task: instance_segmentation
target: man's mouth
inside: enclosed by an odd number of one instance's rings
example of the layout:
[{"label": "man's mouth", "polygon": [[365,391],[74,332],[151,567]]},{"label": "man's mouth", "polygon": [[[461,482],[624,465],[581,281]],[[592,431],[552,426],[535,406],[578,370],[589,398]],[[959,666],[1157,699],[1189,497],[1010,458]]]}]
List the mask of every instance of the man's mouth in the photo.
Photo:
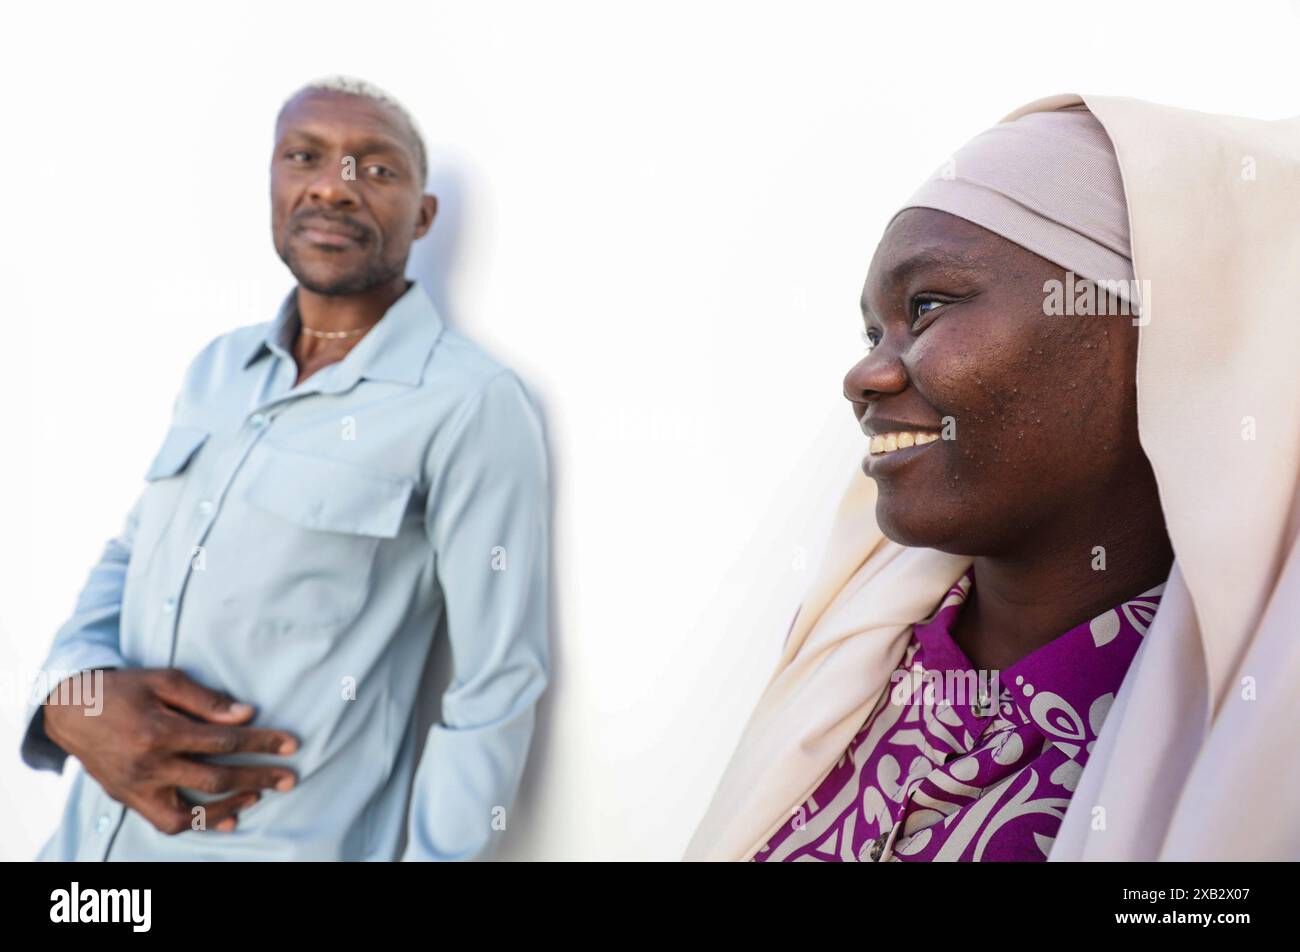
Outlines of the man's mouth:
[{"label": "man's mouth", "polygon": [[313,244],[336,248],[340,248],[361,243],[362,238],[360,231],[327,221],[317,220],[310,220],[299,227],[297,232],[305,240]]}]

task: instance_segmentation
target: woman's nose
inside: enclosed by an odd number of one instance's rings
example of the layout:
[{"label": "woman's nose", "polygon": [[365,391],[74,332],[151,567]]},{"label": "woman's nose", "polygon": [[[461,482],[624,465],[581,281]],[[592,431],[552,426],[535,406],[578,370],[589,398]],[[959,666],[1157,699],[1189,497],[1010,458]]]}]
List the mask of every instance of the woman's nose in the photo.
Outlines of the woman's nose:
[{"label": "woman's nose", "polygon": [[850,368],[843,381],[844,397],[855,404],[865,403],[877,396],[899,392],[906,387],[908,380],[906,370],[896,349],[887,350],[882,342]]}]

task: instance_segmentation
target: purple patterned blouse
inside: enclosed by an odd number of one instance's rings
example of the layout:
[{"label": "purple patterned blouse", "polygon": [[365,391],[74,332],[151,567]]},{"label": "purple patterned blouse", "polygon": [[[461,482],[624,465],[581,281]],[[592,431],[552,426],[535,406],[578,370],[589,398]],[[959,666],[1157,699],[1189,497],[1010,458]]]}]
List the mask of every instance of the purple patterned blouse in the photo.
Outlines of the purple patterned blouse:
[{"label": "purple patterned blouse", "polygon": [[807,800],[752,859],[756,861],[1041,861],[1046,858],[1069,801],[1117,691],[1158,606],[1164,583],[1062,634],[1000,672],[977,672],[949,634],[973,584],[972,568],[950,590],[931,617],[914,625],[903,659],[884,694],[849,747]]}]

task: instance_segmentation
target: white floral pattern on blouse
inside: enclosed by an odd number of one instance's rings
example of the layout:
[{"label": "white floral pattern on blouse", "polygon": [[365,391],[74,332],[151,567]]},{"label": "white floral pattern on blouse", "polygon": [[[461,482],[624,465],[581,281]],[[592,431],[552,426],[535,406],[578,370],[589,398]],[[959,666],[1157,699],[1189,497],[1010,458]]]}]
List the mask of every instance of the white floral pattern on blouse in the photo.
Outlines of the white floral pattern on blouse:
[{"label": "white floral pattern on blouse", "polygon": [[985,686],[999,689],[996,707],[978,691],[979,676],[950,633],[974,582],[971,569],[952,587],[931,617],[915,624],[900,666],[863,727],[815,790],[754,857],[753,861],[1044,861],[1111,704],[1159,604],[1163,583],[1072,629],[997,673],[996,683],[984,672]]}]

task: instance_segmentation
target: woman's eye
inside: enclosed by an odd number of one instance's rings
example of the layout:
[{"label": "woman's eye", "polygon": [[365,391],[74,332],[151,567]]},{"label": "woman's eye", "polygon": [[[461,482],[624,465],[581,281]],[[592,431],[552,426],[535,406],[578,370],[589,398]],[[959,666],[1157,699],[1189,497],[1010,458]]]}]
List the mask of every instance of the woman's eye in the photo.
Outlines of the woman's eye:
[{"label": "woman's eye", "polygon": [[913,324],[947,302],[931,299],[923,299],[915,299],[912,306],[912,314]]}]

